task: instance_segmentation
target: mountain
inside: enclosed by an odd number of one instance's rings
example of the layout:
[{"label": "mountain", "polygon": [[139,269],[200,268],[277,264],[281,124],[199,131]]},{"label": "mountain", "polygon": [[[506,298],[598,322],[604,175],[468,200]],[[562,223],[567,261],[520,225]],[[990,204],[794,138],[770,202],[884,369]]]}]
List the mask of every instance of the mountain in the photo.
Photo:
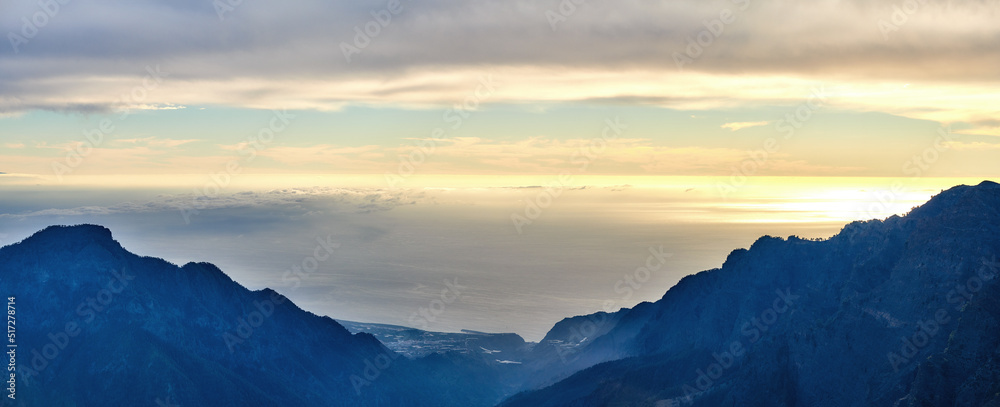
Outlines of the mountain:
[{"label": "mountain", "polygon": [[849,224],[838,234],[824,241],[762,237],[748,249],[733,250],[721,268],[686,277],[655,303],[645,303],[626,311],[612,328],[577,351],[581,358],[599,362],[549,387],[512,396],[502,406],[719,406],[996,406],[1000,404],[1000,292],[996,279],[1000,265],[1000,185],[988,181],[975,186],[958,186],[943,192],[905,216]]},{"label": "mountain", "polygon": [[131,254],[114,240],[109,230],[99,226],[50,227],[16,244],[0,249],[0,285],[5,297],[15,297],[18,372],[16,401],[3,397],[3,405],[19,406],[102,405],[322,406],[363,406],[492,405],[502,397],[491,372],[474,371],[442,355],[412,361],[390,350],[368,333],[352,334],[334,320],[307,312],[272,290],[251,291],[233,281],[214,265],[193,262],[180,267],[159,259]]},{"label": "mountain", "polygon": [[764,236],[747,249],[734,250],[721,267],[684,278],[657,301],[614,312],[571,317],[558,322],[537,345],[514,334],[428,332],[400,326],[334,320],[304,311],[273,290],[249,291],[210,263],[191,263],[181,266],[127,252],[103,226],[51,226],[16,244],[0,248],[0,290],[16,304],[17,400],[3,399],[3,406],[175,405],[252,406],[592,406],[1000,406],[1000,231],[1000,184],[985,182],[946,190],[905,216],[847,224],[836,236],[822,241]]}]

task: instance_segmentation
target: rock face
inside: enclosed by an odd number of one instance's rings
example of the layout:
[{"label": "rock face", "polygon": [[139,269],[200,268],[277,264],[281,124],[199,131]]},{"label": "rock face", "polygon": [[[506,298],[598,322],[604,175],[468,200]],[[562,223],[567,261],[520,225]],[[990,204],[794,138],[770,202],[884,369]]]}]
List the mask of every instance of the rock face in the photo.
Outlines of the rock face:
[{"label": "rock face", "polygon": [[848,224],[838,235],[824,241],[762,237],[747,250],[735,250],[720,269],[706,271],[683,279],[657,302],[627,310],[613,329],[578,351],[582,355],[598,355],[609,361],[581,371],[551,387],[510,397],[503,406],[589,406],[612,405],[647,406],[697,405],[784,406],[976,406],[1000,404],[1000,289],[997,282],[1000,268],[1000,184],[985,182],[979,185],[951,188],[902,217]]},{"label": "rock face", "polygon": [[[443,334],[377,324],[350,323],[352,332],[334,320],[305,312],[272,290],[249,291],[210,264],[192,263],[180,267],[155,258],[134,256],[114,241],[109,230],[99,226],[50,227],[17,244],[0,249],[0,290],[17,299],[18,400],[3,399],[0,405],[31,406],[79,405],[348,406],[633,406],[1000,406],[1000,211],[1000,184],[986,183],[949,189],[905,216],[850,224],[826,241],[762,237],[749,248],[733,251],[721,268],[686,277],[657,301],[618,311],[568,318],[555,325],[542,342],[533,345],[512,334]],[[370,331],[407,356],[389,350]]]},{"label": "rock face", "polygon": [[[491,378],[467,372],[447,359],[415,362],[390,351],[369,334],[352,334],[334,320],[308,313],[271,290],[249,291],[209,264],[189,264],[179,267],[159,259],[134,255],[121,247],[104,227],[86,225],[70,227],[50,227],[19,243],[0,249],[0,285],[5,297],[16,297],[19,382],[16,401],[4,398],[3,405],[24,406],[90,405],[335,406],[493,405],[501,396],[478,382]],[[470,382],[469,388],[451,389],[460,377]]]}]

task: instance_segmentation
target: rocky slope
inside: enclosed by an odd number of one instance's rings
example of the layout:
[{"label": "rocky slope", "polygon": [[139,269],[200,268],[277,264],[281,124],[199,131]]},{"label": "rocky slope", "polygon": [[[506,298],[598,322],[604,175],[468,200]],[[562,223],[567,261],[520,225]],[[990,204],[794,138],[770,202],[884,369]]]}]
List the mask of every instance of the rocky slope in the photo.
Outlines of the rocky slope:
[{"label": "rocky slope", "polygon": [[[305,312],[272,290],[248,291],[211,264],[188,264],[180,267],[155,258],[137,256],[123,249],[102,226],[85,225],[70,227],[50,227],[17,244],[0,249],[0,287],[5,297],[14,296],[17,310],[18,376],[17,399],[0,401],[4,405],[27,406],[119,405],[308,406],[357,406],[492,405],[502,396],[493,387],[480,384],[495,382],[492,372],[471,371],[445,357],[414,362],[391,351],[369,334],[352,334],[334,320]],[[467,387],[454,386],[462,380],[472,385]]]},{"label": "rocky slope", "polygon": [[17,244],[0,249],[0,290],[17,299],[18,400],[0,400],[0,405],[33,406],[77,405],[360,406],[557,406],[1000,406],[1000,189],[1000,185],[988,182],[949,189],[905,216],[849,224],[838,234],[824,241],[762,237],[748,249],[733,250],[722,267],[686,277],[657,301],[614,312],[568,318],[555,325],[539,344],[530,344],[513,334],[443,334],[385,325],[348,322],[349,330],[335,320],[305,312],[272,290],[248,291],[211,264],[193,263],[182,266],[128,252],[101,226],[50,227]]},{"label": "rocky slope", "polygon": [[595,406],[602,405],[665,406],[669,405],[850,406],[894,405],[977,406],[998,403],[998,353],[997,259],[1000,254],[1000,184],[985,182],[977,186],[959,186],[943,192],[904,217],[848,224],[838,235],[824,241],[762,237],[747,250],[735,250],[720,269],[706,271],[683,279],[657,302],[627,311],[613,329],[578,352],[610,360],[584,370],[552,386],[512,397],[503,406]]}]

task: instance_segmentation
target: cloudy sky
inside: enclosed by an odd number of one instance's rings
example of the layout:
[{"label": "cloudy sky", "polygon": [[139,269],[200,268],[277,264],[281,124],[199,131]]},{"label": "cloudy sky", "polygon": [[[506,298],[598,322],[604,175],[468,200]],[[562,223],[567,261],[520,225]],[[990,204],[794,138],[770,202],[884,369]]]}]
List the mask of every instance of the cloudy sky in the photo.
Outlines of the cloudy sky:
[{"label": "cloudy sky", "polygon": [[[749,245],[759,234],[829,236],[846,221],[900,214],[947,186],[996,178],[1000,171],[1000,1],[828,0],[817,1],[759,0],[678,1],[602,0],[366,0],[280,3],[251,0],[128,1],[46,0],[40,2],[0,0],[0,241],[13,242],[48,224],[91,222],[111,225],[127,247],[176,262],[215,261],[249,287],[276,286],[311,309],[340,317],[406,324],[409,311],[425,304],[444,278],[460,275],[478,285],[468,308],[455,309],[439,329],[515,330],[534,339],[561,316],[596,311],[609,296],[620,300],[614,284],[654,246],[676,253],[669,274],[618,306],[656,299],[681,276],[718,265],[732,248]],[[349,251],[342,262],[326,264],[308,289],[290,293],[277,276],[306,253],[315,237],[333,233]],[[543,215],[517,222],[531,204],[550,198]]]},{"label": "cloudy sky", "polygon": [[[74,147],[95,148],[71,174],[200,173],[213,171],[270,122],[275,108],[292,118],[248,170],[260,172],[366,174],[392,171],[420,140],[439,137],[434,157],[420,172],[438,174],[539,174],[566,169],[577,146],[601,134],[604,119],[619,117],[627,126],[588,173],[624,175],[725,175],[764,139],[787,133],[788,117],[810,100],[817,107],[794,123],[795,132],[757,175],[901,176],[904,161],[934,143],[937,128],[948,125],[960,137],[946,141],[952,152],[925,176],[981,176],[996,173],[1000,118],[997,108],[1000,57],[997,1],[809,1],[746,0],[649,2],[645,1],[374,1],[281,3],[227,0],[110,2],[77,0],[45,2],[0,2],[0,32],[6,33],[7,45],[0,48],[0,172],[53,176],[52,162]],[[101,142],[88,141],[83,132],[97,130],[107,118]]]}]

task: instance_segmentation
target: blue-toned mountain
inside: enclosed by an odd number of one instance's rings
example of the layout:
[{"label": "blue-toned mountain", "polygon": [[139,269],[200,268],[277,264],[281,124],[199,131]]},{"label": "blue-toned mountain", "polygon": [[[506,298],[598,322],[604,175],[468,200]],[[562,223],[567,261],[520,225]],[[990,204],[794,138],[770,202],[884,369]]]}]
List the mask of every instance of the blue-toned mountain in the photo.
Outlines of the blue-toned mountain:
[{"label": "blue-toned mountain", "polygon": [[[492,405],[502,396],[493,387],[479,384],[496,382],[493,376],[470,371],[445,358],[414,361],[389,350],[368,333],[353,334],[332,319],[307,312],[272,290],[249,291],[211,264],[190,263],[180,267],[157,258],[137,256],[125,250],[104,227],[91,225],[50,227],[18,243],[0,249],[0,287],[5,297],[15,297],[17,357],[17,399],[4,398],[3,405],[26,406],[80,405],[85,406],[188,405],[237,406],[367,406]],[[466,379],[471,386],[454,390],[453,383]]]},{"label": "blue-toned mountain", "polygon": [[979,406],[1000,404],[1000,322],[1000,290],[996,281],[1000,251],[1000,185],[988,181],[975,186],[958,186],[943,192],[905,216],[849,224],[838,234],[824,241],[762,237],[748,249],[733,251],[721,268],[686,277],[655,303],[646,303],[625,311],[613,328],[576,351],[579,358],[602,361],[544,389],[520,394],[508,399],[503,406],[663,406],[684,405],[707,406]]},{"label": "blue-toned mountain", "polygon": [[4,398],[2,405],[27,406],[90,405],[337,406],[641,406],[1000,406],[1000,202],[1000,184],[987,182],[948,189],[903,217],[851,223],[829,240],[761,237],[748,249],[734,250],[721,267],[686,277],[657,301],[614,312],[572,317],[557,323],[539,344],[526,343],[514,334],[438,333],[387,325],[336,321],[304,311],[273,290],[249,291],[210,263],[191,263],[181,266],[127,252],[103,226],[53,226],[0,251],[0,291],[16,303],[18,380],[16,401]]}]

